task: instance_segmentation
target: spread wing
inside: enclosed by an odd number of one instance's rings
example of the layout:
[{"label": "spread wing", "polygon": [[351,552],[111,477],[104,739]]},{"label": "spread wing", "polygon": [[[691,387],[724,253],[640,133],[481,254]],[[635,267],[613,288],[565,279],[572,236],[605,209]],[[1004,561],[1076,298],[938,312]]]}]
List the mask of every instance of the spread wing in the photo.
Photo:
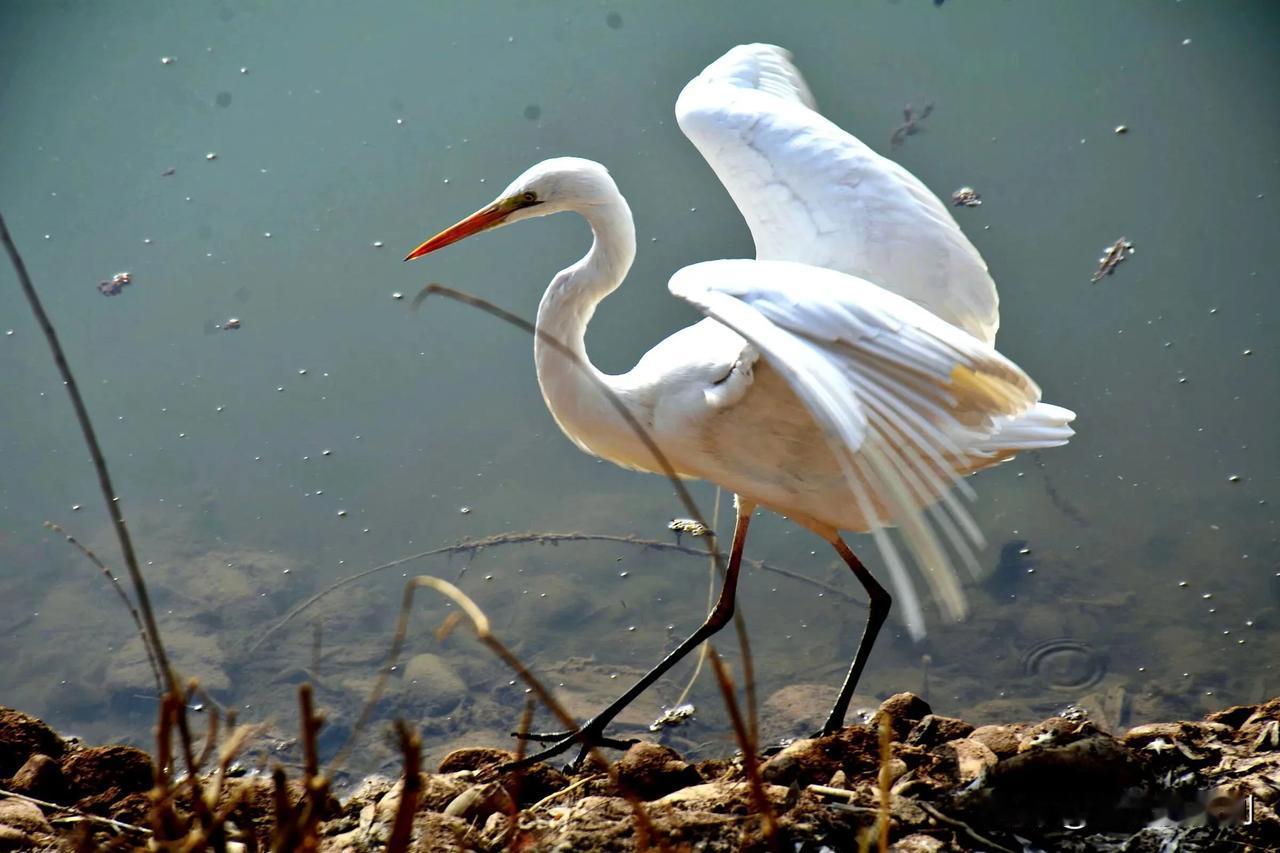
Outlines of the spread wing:
[{"label": "spread wing", "polygon": [[922,182],[900,165],[878,154],[817,112],[813,97],[787,51],[769,44],[736,46],[684,87],[675,107],[678,123],[722,181],[750,228],[759,259],[797,261],[855,275],[908,298],[988,344],[993,342],[999,321],[997,290],[979,253],[961,231],[948,209]]},{"label": "spread wing", "polygon": [[990,441],[1008,420],[1029,411],[1040,397],[1039,388],[1021,369],[984,343],[906,299],[862,279],[808,265],[782,261],[721,260],[697,264],[678,271],[668,284],[672,293],[741,335],[787,380],[823,430],[843,468],[853,500],[872,527],[912,634],[923,635],[923,615],[909,573],[884,527],[895,524],[942,606],[956,619],[966,612],[965,597],[937,534],[941,533],[958,555],[976,571],[970,543],[981,544],[981,533],[952,492],[954,485],[965,491],[955,463]]}]

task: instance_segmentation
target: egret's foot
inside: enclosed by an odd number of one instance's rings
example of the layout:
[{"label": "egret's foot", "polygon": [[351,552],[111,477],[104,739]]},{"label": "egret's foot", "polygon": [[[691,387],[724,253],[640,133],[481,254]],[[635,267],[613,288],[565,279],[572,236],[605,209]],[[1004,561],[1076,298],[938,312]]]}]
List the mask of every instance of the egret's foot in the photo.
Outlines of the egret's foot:
[{"label": "egret's foot", "polygon": [[576,731],[548,733],[512,733],[515,738],[542,743],[551,743],[547,748],[520,760],[503,765],[502,771],[520,770],[564,752],[576,744],[580,746],[579,754],[568,767],[574,769],[578,767],[592,748],[601,747],[625,751],[638,740],[634,739],[623,740],[605,737],[602,730],[603,726],[592,720]]},{"label": "egret's foot", "polygon": [[[520,740],[555,744],[566,740],[571,742],[577,737],[580,730],[575,729],[570,731],[546,732],[511,732],[511,736]],[[636,739],[624,740],[609,738],[599,734],[590,738],[590,745],[622,750],[626,750]]]}]

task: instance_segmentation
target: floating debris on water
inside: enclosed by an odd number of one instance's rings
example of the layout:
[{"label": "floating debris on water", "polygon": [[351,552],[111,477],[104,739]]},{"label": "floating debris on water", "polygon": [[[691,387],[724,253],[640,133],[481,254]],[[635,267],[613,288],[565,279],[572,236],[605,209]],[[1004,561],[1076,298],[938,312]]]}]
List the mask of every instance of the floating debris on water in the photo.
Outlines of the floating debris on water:
[{"label": "floating debris on water", "polygon": [[380,240],[376,240],[371,244],[375,248],[384,248],[384,242]]},{"label": "floating debris on water", "polygon": [[952,195],[952,201],[955,206],[972,207],[980,206],[982,203],[980,194],[973,188],[968,186],[964,186],[956,190]]},{"label": "floating debris on water", "polygon": [[176,61],[176,57],[170,56],[162,56],[160,60],[162,65],[173,65]]},{"label": "floating debris on water", "polygon": [[237,330],[241,328],[241,321],[239,318],[231,317],[224,323],[219,326],[221,330],[226,331]]},{"label": "floating debris on water", "polygon": [[1242,481],[1242,477],[1237,474],[1232,474],[1227,477],[1228,482],[1233,483],[1239,483]]},{"label": "floating debris on water", "polygon": [[1119,124],[1114,129],[1114,133],[1117,135],[1123,135],[1127,133],[1129,129],[1125,124]]},{"label": "floating debris on water", "polygon": [[161,174],[162,177],[166,177],[173,176],[176,172],[176,167],[171,166],[163,170]]},{"label": "floating debris on water", "polygon": [[695,706],[689,702],[670,708],[664,708],[662,715],[653,721],[648,727],[651,732],[657,732],[665,728],[677,726],[682,724],[693,718],[696,711]]},{"label": "floating debris on water", "polygon": [[404,296],[403,292],[395,291],[391,295],[394,300],[403,300]]},{"label": "floating debris on water", "polygon": [[679,544],[681,537],[686,534],[691,536],[698,537],[709,535],[712,531],[705,525],[697,520],[684,518],[674,518],[668,523],[667,528],[675,533],[677,542]]},{"label": "floating debris on water", "polygon": [[1099,265],[1091,279],[1091,283],[1096,283],[1106,276],[1113,274],[1119,264],[1135,253],[1135,249],[1132,242],[1122,236],[1113,243],[1104,249],[1104,254],[1099,259]]},{"label": "floating debris on water", "polygon": [[123,288],[131,284],[131,274],[128,272],[118,272],[108,281],[101,281],[97,286],[98,291],[105,296],[115,296],[122,292]]},{"label": "floating debris on water", "polygon": [[459,508],[459,514],[468,514],[471,512],[471,508],[467,506],[463,506]]},{"label": "floating debris on water", "polygon": [[204,158],[208,161],[212,161],[216,160],[218,156],[216,152],[207,152]]}]

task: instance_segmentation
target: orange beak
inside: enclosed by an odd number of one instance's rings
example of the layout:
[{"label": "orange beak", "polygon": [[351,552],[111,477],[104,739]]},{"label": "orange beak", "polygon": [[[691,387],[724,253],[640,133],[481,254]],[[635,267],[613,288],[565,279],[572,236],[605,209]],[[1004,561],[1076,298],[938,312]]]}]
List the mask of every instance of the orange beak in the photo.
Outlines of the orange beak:
[{"label": "orange beak", "polygon": [[514,207],[499,202],[483,208],[424,242],[405,257],[405,261],[412,260],[432,252],[480,232],[498,226],[514,211]]}]

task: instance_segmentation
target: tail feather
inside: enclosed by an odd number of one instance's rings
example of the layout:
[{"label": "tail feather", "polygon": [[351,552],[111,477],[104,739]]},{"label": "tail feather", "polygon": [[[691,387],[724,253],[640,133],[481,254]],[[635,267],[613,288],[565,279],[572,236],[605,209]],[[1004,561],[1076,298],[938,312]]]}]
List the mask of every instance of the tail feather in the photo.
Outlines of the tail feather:
[{"label": "tail feather", "polygon": [[1075,418],[1075,413],[1065,408],[1041,402],[1022,415],[1000,422],[997,430],[989,435],[974,449],[980,454],[1008,456],[1021,451],[1053,447],[1065,444],[1075,434],[1070,424]]}]

